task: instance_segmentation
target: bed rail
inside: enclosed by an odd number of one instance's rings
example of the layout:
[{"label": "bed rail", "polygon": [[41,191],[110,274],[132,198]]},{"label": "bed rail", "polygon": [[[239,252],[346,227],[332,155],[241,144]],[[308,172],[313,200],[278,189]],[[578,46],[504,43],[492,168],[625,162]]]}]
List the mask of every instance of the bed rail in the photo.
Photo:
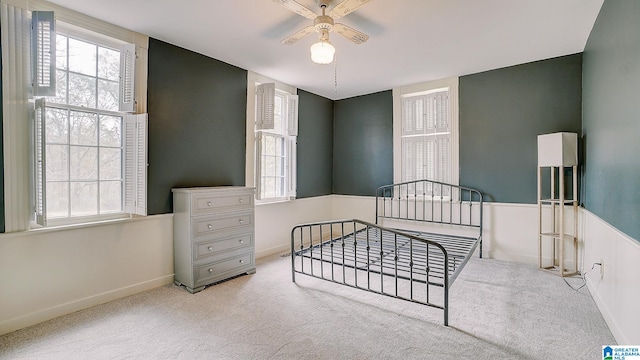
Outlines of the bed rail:
[{"label": "bed rail", "polygon": [[476,230],[475,236],[480,240],[479,256],[482,257],[483,197],[480,191],[466,187],[428,180],[416,180],[382,186],[376,190],[376,224],[382,225],[383,219],[439,224],[452,225]]},{"label": "bed rail", "polygon": [[294,227],[291,232],[291,247],[292,281],[296,282],[296,272],[347,286],[441,309],[444,311],[444,324],[448,326],[448,309],[449,287],[477,245],[477,239],[446,236],[433,240],[403,231],[387,228],[359,220],[351,219],[299,225]]}]

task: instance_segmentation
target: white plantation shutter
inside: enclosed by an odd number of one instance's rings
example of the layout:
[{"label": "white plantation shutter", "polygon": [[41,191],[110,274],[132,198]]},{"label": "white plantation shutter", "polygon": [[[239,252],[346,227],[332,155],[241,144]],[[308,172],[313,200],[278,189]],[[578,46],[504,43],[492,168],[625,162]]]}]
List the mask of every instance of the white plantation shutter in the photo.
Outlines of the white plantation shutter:
[{"label": "white plantation shutter", "polygon": [[120,51],[120,78],[119,93],[120,97],[119,102],[119,110],[125,112],[135,112],[135,96],[134,89],[136,50],[136,46],[133,44],[124,44]]},{"label": "white plantation shutter", "polygon": [[46,209],[46,160],[45,143],[46,139],[45,132],[45,117],[46,113],[45,106],[46,104],[44,99],[37,99],[35,103],[34,132],[33,136],[34,142],[34,154],[33,166],[35,186],[34,185],[35,215],[36,223],[42,226],[46,226],[47,222]]},{"label": "white plantation shutter", "polygon": [[289,136],[287,138],[287,167],[286,171],[287,185],[286,193],[288,198],[295,198],[297,193],[296,175],[297,163],[297,146],[298,124],[298,102],[299,100],[298,95],[287,95],[287,102],[288,107],[287,116],[287,132]]},{"label": "white plantation shutter", "polygon": [[274,109],[275,105],[275,83],[265,83],[257,86],[256,91],[256,130],[269,129],[274,129],[274,117],[275,113]]},{"label": "white plantation shutter", "polygon": [[434,93],[435,107],[435,126],[437,132],[445,132],[449,130],[449,95],[447,90],[446,92],[442,92]]},{"label": "white plantation shutter", "polygon": [[288,129],[287,131],[289,136],[298,136],[298,101],[299,99],[297,95],[287,95],[287,102],[288,106],[287,117],[287,125]]},{"label": "white plantation shutter", "polygon": [[263,132],[257,132],[255,139],[256,142],[255,149],[256,154],[255,155],[256,162],[255,171],[255,176],[256,198],[258,200],[262,199],[262,166],[263,168],[262,159],[262,155],[263,149],[262,145],[263,141]]},{"label": "white plantation shutter", "polygon": [[287,168],[287,196],[290,198],[295,198],[297,193],[296,189],[296,151],[297,137],[290,136],[287,140],[287,148],[289,152],[287,158],[288,163]]},{"label": "white plantation shutter", "polygon": [[418,98],[413,97],[411,98],[405,98],[403,101],[403,135],[409,135],[417,133],[419,128],[423,127],[423,121],[421,111],[421,105]]},{"label": "white plantation shutter", "polygon": [[124,208],[127,213],[138,215],[146,215],[146,190],[147,168],[147,114],[140,114],[136,115],[126,115],[123,119],[124,125],[123,138],[125,163],[124,166]]},{"label": "white plantation shutter", "polygon": [[32,11],[32,18],[31,41],[32,51],[33,73],[32,77],[33,85],[33,96],[55,96],[56,84],[55,58],[56,54],[56,38],[54,13],[51,11]]},{"label": "white plantation shutter", "polygon": [[449,90],[440,90],[432,93],[411,96],[407,96],[402,99],[402,121],[403,125],[401,139],[401,181],[407,181],[425,179],[436,181],[451,182],[451,147]]}]

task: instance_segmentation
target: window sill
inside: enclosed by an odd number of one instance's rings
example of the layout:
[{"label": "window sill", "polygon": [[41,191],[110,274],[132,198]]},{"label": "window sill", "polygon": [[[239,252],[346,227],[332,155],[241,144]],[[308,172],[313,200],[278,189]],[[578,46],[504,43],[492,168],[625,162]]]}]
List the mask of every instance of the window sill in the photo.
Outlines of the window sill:
[{"label": "window sill", "polygon": [[257,200],[255,200],[255,204],[256,206],[274,204],[285,203],[296,199],[294,198],[277,198],[277,199]]},{"label": "window sill", "polygon": [[[70,230],[82,229],[116,224],[121,223],[126,223],[144,220],[150,218],[147,216],[128,216],[119,218],[102,220],[98,220],[80,223],[54,225],[43,227],[32,228],[28,230],[21,232],[9,233],[5,234],[7,235],[22,233],[41,233],[61,231]],[[169,216],[174,216],[171,212],[170,214],[163,214]]]}]

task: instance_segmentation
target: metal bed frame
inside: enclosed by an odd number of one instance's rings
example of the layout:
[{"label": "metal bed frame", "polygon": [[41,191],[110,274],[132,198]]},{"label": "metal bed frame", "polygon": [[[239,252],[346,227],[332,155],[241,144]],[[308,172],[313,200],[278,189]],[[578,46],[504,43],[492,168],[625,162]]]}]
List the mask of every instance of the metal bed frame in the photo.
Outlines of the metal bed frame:
[{"label": "metal bed frame", "polygon": [[482,258],[482,194],[477,190],[456,185],[426,180],[419,180],[383,186],[376,190],[376,224],[356,219],[329,221],[296,225],[291,232],[291,249],[292,281],[295,282],[296,273],[302,274],[351,287],[440,309],[444,311],[444,325],[448,327],[449,309],[449,289],[478,246],[480,247],[479,257]]}]

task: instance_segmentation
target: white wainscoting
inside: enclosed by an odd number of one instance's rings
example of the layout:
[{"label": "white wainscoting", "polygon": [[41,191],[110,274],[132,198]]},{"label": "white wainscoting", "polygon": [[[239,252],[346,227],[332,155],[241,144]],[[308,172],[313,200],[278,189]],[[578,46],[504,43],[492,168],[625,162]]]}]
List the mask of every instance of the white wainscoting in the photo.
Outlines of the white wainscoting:
[{"label": "white wainscoting", "polygon": [[172,214],[114,221],[96,225],[71,227],[63,229],[49,229],[0,234],[0,335],[66,314],[137,293],[173,282],[173,229]]},{"label": "white wainscoting", "polygon": [[255,234],[256,258],[258,258],[278,253],[287,253],[290,249],[291,230],[297,224],[327,220],[331,218],[332,205],[332,196],[321,196],[319,197],[306,198],[283,202],[257,204],[255,207]]},{"label": "white wainscoting", "polygon": [[[172,213],[103,224],[65,229],[28,231],[0,235],[0,335],[59,316],[173,282],[173,224]],[[640,244],[587,211],[581,208],[579,222],[580,252],[584,270],[589,270],[593,263],[604,260],[605,273],[601,280],[598,267],[587,274],[588,287],[619,344],[640,344],[640,309],[636,299],[640,298]],[[375,197],[331,195],[256,206],[256,258],[290,250],[290,230],[297,224],[327,220],[355,218],[375,223]],[[537,265],[537,204],[484,203],[484,256],[502,260]]]},{"label": "white wainscoting", "polygon": [[[483,255],[496,259],[536,265],[538,264],[537,236],[538,226],[538,218],[537,205],[529,204],[484,203]],[[375,197],[353,196],[333,195],[333,218],[355,218],[375,223]]]},{"label": "white wainscoting", "polygon": [[[638,302],[640,298],[640,243],[619,231],[589,211],[582,209],[580,225],[581,236],[584,241],[584,270],[588,271],[586,275],[587,285],[596,303],[618,343],[622,345],[640,345],[640,306]],[[593,264],[604,262],[604,271],[602,275],[597,265],[591,271]]]}]

